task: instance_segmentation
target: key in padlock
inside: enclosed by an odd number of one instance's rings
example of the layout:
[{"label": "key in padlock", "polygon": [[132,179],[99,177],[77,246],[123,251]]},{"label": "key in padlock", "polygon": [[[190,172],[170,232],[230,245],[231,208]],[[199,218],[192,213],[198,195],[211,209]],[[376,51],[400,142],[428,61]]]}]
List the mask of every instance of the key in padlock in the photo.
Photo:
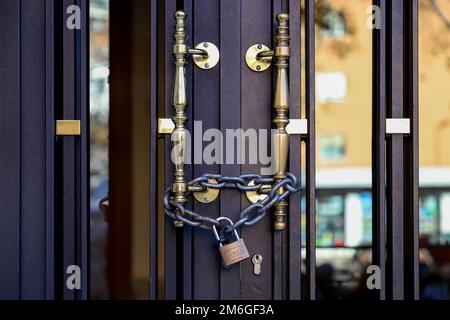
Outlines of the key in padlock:
[{"label": "key in padlock", "polygon": [[[216,239],[219,243],[219,249],[225,266],[229,266],[244,260],[250,257],[249,253],[242,238],[239,238],[239,235],[236,229],[233,232],[233,234],[236,239],[237,240],[225,245],[222,244],[216,226],[213,226],[213,231]],[[231,219],[224,217],[220,217],[216,220],[218,221],[227,220],[232,226],[233,224]]]}]

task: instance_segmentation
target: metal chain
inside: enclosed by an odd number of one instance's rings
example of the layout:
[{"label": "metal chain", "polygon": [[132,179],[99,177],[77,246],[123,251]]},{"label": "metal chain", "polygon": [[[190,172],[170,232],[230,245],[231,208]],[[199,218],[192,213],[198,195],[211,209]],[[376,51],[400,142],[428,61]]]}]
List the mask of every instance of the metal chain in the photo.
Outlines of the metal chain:
[{"label": "metal chain", "polygon": [[[225,177],[219,174],[205,174],[189,182],[187,186],[208,189],[236,189],[244,192],[261,190],[264,185],[273,185],[266,198],[245,208],[240,214],[240,219],[232,225],[225,226],[223,231],[227,233],[231,232],[239,228],[243,225],[247,226],[251,226],[257,223],[264,218],[268,210],[277,203],[285,199],[292,193],[296,193],[300,191],[301,187],[300,183],[294,175],[288,172],[285,178],[279,181],[274,185],[275,179],[271,177],[266,177],[256,174],[244,174],[237,177]],[[202,228],[211,230],[213,226],[221,228],[222,224],[216,219],[201,215],[186,208],[181,204],[173,200],[170,187],[164,192],[163,205],[166,215],[175,220],[181,221],[190,226]],[[218,184],[209,183],[210,178],[216,180]],[[283,193],[277,193],[283,186],[285,190]],[[250,186],[248,185],[253,179],[254,185]]]}]

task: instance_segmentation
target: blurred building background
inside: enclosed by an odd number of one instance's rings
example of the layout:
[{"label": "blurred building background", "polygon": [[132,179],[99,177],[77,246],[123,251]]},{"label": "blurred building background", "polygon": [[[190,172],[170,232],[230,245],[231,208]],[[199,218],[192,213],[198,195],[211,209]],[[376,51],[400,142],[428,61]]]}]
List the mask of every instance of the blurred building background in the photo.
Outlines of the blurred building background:
[{"label": "blurred building background", "polygon": [[[318,282],[339,290],[326,291],[332,295],[324,294],[321,298],[331,298],[351,296],[351,292],[357,289],[363,275],[361,266],[370,264],[372,198],[371,193],[372,77],[372,32],[367,26],[372,0],[318,0],[317,4],[316,63],[316,75],[317,185],[317,236]],[[450,262],[448,250],[450,243],[450,89],[450,0],[421,0],[419,12],[419,82],[420,112],[419,116],[420,158],[420,243],[423,248],[421,256],[424,264],[423,281],[428,277],[436,277],[443,280],[445,289],[440,296],[449,299],[449,270]]]}]

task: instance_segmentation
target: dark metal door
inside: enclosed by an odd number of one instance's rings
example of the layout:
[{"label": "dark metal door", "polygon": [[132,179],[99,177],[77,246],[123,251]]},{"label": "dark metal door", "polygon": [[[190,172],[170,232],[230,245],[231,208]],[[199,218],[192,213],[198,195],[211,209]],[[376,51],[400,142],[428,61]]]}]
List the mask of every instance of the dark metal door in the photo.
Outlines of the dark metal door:
[{"label": "dark metal door", "polygon": [[[45,0],[27,1],[5,0],[0,2],[0,88],[0,188],[0,274],[0,298],[13,299],[86,299],[88,295],[88,206],[88,121],[88,67],[87,33],[88,1],[67,1]],[[81,136],[57,137],[56,120],[81,120]],[[81,30],[70,30],[66,28],[67,8],[72,5],[78,5],[81,9]],[[78,265],[81,271],[81,290],[71,290],[66,286],[67,268],[71,265]]]},{"label": "dark metal door", "polygon": [[[315,16],[315,0],[304,0],[304,14],[301,14],[300,1],[279,0],[274,1],[238,0],[211,1],[207,0],[185,0],[181,1],[152,2],[152,34],[157,35],[152,41],[152,92],[156,95],[152,100],[152,149],[152,188],[158,199],[152,203],[151,276],[151,298],[167,299],[315,299]],[[189,227],[175,228],[171,220],[165,217],[162,206],[163,191],[172,182],[174,170],[170,157],[172,145],[170,138],[157,135],[158,119],[173,117],[172,94],[175,70],[172,53],[174,25],[174,12],[180,8],[187,13],[187,31],[190,48],[203,41],[215,43],[220,49],[221,58],[218,66],[206,72],[195,68],[190,61],[187,67],[188,102],[186,128],[192,133],[195,121],[202,121],[204,130],[210,128],[227,129],[240,128],[270,129],[275,80],[273,70],[263,73],[254,73],[245,64],[246,49],[257,42],[272,46],[276,28],[275,15],[281,12],[290,13],[291,55],[289,73],[290,97],[289,119],[299,119],[303,109],[308,125],[308,133],[301,137],[306,145],[304,184],[301,194],[291,195],[289,201],[288,228],[282,232],[274,231],[269,217],[250,227],[243,227],[240,231],[251,254],[260,253],[264,258],[261,275],[254,275],[252,262],[247,260],[227,270],[222,268],[212,232]],[[381,9],[381,28],[373,30],[373,185],[373,263],[380,267],[382,287],[378,294],[379,299],[418,298],[418,137],[417,60],[418,0],[389,2],[381,0],[373,3]],[[218,201],[205,205],[191,200],[187,207],[200,214],[215,218],[223,215],[237,220],[240,211],[249,204],[244,195],[228,190],[222,190]],[[195,164],[186,166],[187,181],[208,172],[237,177],[241,173],[258,172],[259,167],[254,165],[215,165]],[[300,136],[290,136],[289,171],[300,177],[301,159]],[[300,195],[306,198],[306,254],[301,258]],[[406,120],[411,124],[409,133],[387,131],[386,124]],[[305,105],[301,105],[301,43],[304,47],[305,91]],[[300,37],[301,21],[305,18],[305,35]]]}]

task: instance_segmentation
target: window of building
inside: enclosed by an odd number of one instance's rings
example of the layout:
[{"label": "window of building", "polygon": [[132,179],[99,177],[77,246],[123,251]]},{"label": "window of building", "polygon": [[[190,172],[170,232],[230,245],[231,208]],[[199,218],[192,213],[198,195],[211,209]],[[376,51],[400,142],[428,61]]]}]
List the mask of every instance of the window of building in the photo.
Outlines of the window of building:
[{"label": "window of building", "polygon": [[323,17],[322,22],[320,28],[320,35],[323,36],[337,38],[343,38],[346,34],[346,23],[344,15],[342,13],[335,11],[328,11]]},{"label": "window of building", "polygon": [[345,139],[344,135],[338,134],[336,135],[327,135],[320,137],[319,144],[319,157],[321,161],[339,161],[344,159],[346,154]]},{"label": "window of building", "polygon": [[343,72],[317,72],[316,84],[317,96],[318,103],[325,103],[329,102],[342,103],[346,101],[347,95],[347,75]]},{"label": "window of building", "polygon": [[317,246],[344,246],[344,223],[343,219],[344,211],[344,198],[339,195],[331,195],[333,196],[318,197],[317,204]]}]

